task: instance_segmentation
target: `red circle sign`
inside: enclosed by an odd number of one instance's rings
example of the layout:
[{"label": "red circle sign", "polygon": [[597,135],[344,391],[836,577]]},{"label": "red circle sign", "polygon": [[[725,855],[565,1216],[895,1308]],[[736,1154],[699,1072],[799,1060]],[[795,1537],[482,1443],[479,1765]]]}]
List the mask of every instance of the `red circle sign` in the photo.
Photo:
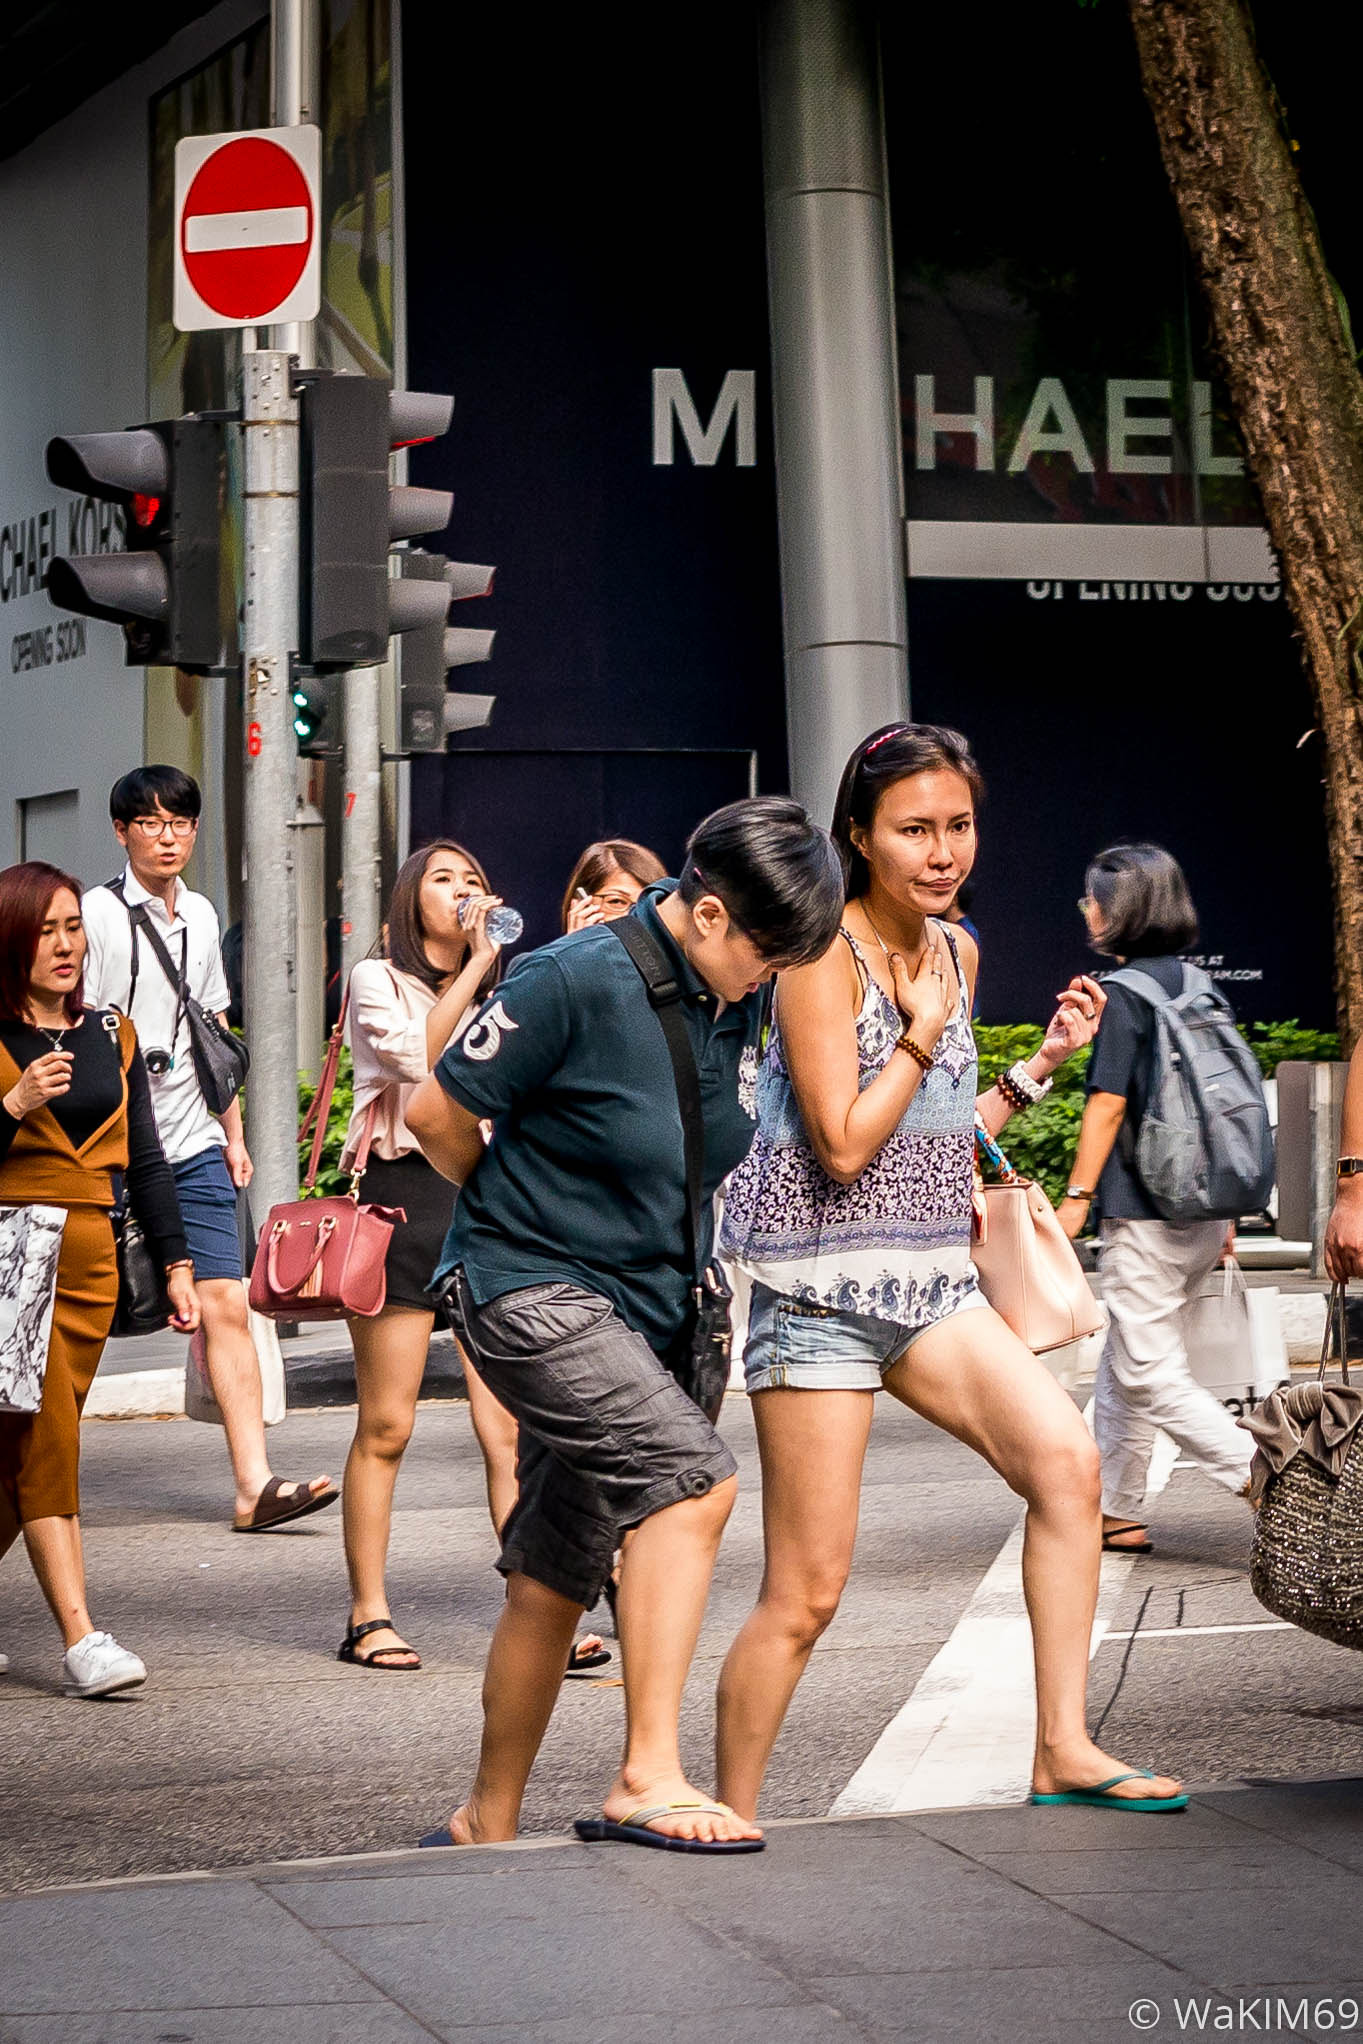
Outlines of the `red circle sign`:
[{"label": "red circle sign", "polygon": [[314,233],[313,207],[307,181],[295,158],[276,143],[256,136],[228,141],[202,164],[188,187],[180,221],[181,254],[188,279],[204,304],[224,318],[261,322],[294,291],[306,267]]}]

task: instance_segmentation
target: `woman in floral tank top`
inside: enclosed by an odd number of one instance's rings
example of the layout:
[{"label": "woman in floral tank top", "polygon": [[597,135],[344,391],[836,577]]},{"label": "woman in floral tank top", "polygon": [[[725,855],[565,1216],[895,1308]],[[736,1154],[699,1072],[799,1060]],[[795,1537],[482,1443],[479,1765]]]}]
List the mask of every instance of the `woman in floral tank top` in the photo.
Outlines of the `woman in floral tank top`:
[{"label": "woman in floral tank top", "polygon": [[895,724],[874,733],[853,753],[842,778],[833,828],[849,877],[842,935],[819,962],[781,975],[774,1031],[756,1084],[757,1138],[727,1190],[722,1248],[753,1280],[745,1369],[761,1446],[766,1564],[760,1601],[729,1652],[719,1687],[719,1794],[749,1819],[783,1718],[814,1644],[835,1613],[851,1560],[874,1391],[882,1388],[983,1455],[1028,1505],[1023,1571],[1035,1651],[1038,1705],[1032,1792],[1152,1811],[1185,1804],[1178,1782],[1127,1770],[1087,1737],[1085,1687],[1101,1554],[1097,1449],[1068,1394],[982,1298],[971,1258],[975,1116],[996,1136],[1018,1103],[1040,1097],[1057,1066],[1094,1037],[1105,998],[1094,980],[1078,977],[1062,993],[1039,1051],[979,1097],[971,1015],[978,954],[971,937],[942,920],[974,863],[981,778],[964,738],[947,728]]}]

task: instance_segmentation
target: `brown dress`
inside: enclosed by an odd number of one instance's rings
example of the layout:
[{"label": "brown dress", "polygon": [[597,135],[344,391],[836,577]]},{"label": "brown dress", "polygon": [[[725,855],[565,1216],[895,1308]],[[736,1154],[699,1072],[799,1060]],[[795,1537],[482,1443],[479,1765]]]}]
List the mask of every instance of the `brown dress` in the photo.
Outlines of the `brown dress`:
[{"label": "brown dress", "polygon": [[[121,1017],[118,1036],[123,1095],[116,1111],[78,1148],[46,1106],[20,1121],[8,1154],[0,1160],[0,1205],[47,1204],[66,1208],[51,1338],[41,1408],[33,1416],[0,1414],[0,1554],[11,1544],[25,1521],[78,1514],[79,1419],[108,1334],[117,1298],[118,1278],[110,1213],[115,1201],[110,1173],[128,1168],[127,1072],[137,1047],[133,1025]],[[0,1043],[0,1098],[8,1093],[22,1075],[9,1051]]]}]

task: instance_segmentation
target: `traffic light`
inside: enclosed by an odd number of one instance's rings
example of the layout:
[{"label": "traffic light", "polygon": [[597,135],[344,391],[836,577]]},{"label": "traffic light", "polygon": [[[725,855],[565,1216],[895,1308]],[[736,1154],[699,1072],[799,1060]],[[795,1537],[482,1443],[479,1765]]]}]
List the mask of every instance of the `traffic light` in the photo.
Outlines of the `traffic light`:
[{"label": "traffic light", "polygon": [[199,673],[234,670],[223,637],[219,592],[222,563],[222,488],[226,433],[221,420],[190,417],[125,430],[51,439],[46,448],[47,474],[55,485],[119,506],[123,513],[126,552],[55,558],[43,578],[50,597],[59,608],[122,625],[127,641],[127,664],[164,664]]},{"label": "traffic light", "polygon": [[319,757],[335,751],[339,745],[340,735],[334,713],[339,682],[331,675],[307,675],[295,674],[291,691],[294,729],[300,752],[306,756]]},{"label": "traffic light", "polygon": [[376,665],[386,659],[389,637],[434,622],[446,606],[437,590],[390,580],[388,551],[394,543],[444,529],[454,502],[449,492],[389,484],[389,457],[395,449],[440,437],[450,424],[454,400],[447,395],[393,391],[386,379],[308,371],[301,380],[301,514],[300,663],[321,672]]},{"label": "traffic light", "polygon": [[407,632],[399,648],[399,752],[406,753],[443,752],[449,734],[489,724],[495,696],[448,691],[446,677],[449,669],[490,659],[495,631],[450,626],[445,622],[451,602],[491,594],[495,569],[450,561],[441,556],[413,550],[402,558],[403,584],[441,591],[441,607],[434,621]]}]

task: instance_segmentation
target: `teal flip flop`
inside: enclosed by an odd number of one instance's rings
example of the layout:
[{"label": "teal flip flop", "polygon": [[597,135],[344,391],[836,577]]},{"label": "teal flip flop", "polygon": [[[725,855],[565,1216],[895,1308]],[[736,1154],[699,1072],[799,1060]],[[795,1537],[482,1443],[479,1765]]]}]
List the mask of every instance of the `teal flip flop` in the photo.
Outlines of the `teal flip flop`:
[{"label": "teal flip flop", "polygon": [[1116,1786],[1131,1780],[1155,1778],[1152,1769],[1137,1769],[1120,1774],[1092,1787],[1053,1793],[1031,1792],[1030,1802],[1035,1805],[1078,1805],[1099,1806],[1131,1812],[1152,1814],[1177,1811],[1187,1807],[1189,1798],[1185,1791],[1163,1797],[1143,1797],[1121,1798],[1110,1793]]}]

